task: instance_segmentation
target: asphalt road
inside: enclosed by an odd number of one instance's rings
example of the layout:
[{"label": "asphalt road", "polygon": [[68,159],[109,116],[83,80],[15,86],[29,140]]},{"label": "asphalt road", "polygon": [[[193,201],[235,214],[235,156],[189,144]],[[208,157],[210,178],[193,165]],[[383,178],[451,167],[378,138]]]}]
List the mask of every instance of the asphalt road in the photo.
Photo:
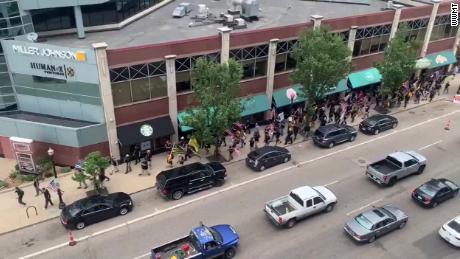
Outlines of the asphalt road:
[{"label": "asphalt road", "polygon": [[[460,205],[458,199],[448,201],[433,209],[423,209],[410,200],[410,192],[429,178],[446,177],[460,184],[460,107],[447,102],[439,102],[398,114],[399,124],[397,129],[382,133],[378,136],[368,136],[360,134],[355,142],[343,144],[332,149],[320,149],[308,142],[292,147],[293,157],[291,162],[259,173],[248,170],[241,161],[227,166],[229,178],[225,186],[186,197],[178,202],[167,202],[160,198],[153,189],[134,195],[135,207],[133,213],[91,226],[82,231],[74,232],[77,238],[84,238],[75,246],[56,249],[32,258],[148,258],[147,254],[152,247],[184,235],[201,221],[208,225],[227,223],[233,225],[240,235],[241,241],[236,258],[386,258],[460,258],[460,250],[452,247],[438,237],[437,231],[442,224],[460,213]],[[338,203],[333,212],[311,217],[299,223],[292,229],[279,229],[271,224],[262,210],[265,202],[288,193],[291,189],[303,185],[326,185],[337,195]],[[343,223],[370,205],[382,205],[389,203],[397,205],[410,216],[406,227],[380,238],[373,244],[358,245],[343,233]],[[365,164],[381,158],[391,152],[405,149],[418,150],[428,158],[427,168],[422,175],[410,177],[399,182],[391,188],[378,187],[364,176]],[[57,220],[44,223],[5,235],[0,236],[0,258],[16,258],[34,253],[67,241],[67,233]],[[448,119],[452,119],[454,127],[449,131],[444,130],[444,125]],[[135,219],[152,213],[156,215],[140,220]],[[132,224],[116,226],[133,219]],[[110,231],[103,233],[109,227],[115,227]]]}]

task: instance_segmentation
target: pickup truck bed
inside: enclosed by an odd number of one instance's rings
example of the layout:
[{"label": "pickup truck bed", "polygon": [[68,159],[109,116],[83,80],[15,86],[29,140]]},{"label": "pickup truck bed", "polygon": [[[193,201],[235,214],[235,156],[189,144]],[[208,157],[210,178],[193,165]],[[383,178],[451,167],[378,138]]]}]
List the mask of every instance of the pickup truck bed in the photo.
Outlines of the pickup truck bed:
[{"label": "pickup truck bed", "polygon": [[182,249],[182,246],[187,244],[190,248],[189,252],[186,256],[185,258],[193,258],[201,254],[193,245],[190,239],[190,237],[186,236],[188,237],[184,237],[172,242],[156,248],[152,250],[152,254],[154,255],[159,253],[161,257],[159,258],[171,258],[175,254],[177,258],[181,258],[176,253],[177,250],[179,254]]},{"label": "pickup truck bed", "polygon": [[388,160],[387,159],[383,159],[383,160],[376,162],[370,165],[370,167],[371,167],[380,173],[384,175],[386,175],[396,171],[402,168],[400,168]]},{"label": "pickup truck bed", "polygon": [[290,201],[284,201],[282,202],[277,204],[273,204],[272,208],[278,216],[279,215],[283,215],[291,212],[295,210],[295,208],[288,202]]}]

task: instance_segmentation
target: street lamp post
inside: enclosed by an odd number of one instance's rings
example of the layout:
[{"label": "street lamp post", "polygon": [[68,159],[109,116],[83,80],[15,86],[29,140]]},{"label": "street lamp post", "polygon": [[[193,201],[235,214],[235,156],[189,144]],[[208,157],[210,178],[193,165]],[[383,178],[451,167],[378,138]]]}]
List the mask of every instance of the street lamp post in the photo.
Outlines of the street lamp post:
[{"label": "street lamp post", "polygon": [[59,200],[59,208],[62,209],[66,206],[66,205],[63,200],[62,196],[62,192],[59,185],[58,181],[57,174],[54,161],[54,150],[51,148],[49,148],[47,152],[50,158],[54,175],[55,182],[57,185],[57,190],[56,190]]}]

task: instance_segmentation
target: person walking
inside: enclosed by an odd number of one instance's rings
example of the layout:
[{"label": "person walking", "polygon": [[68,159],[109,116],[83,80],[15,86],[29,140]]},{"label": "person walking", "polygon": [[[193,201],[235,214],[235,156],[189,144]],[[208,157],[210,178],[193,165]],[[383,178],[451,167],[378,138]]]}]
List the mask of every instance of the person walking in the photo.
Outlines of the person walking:
[{"label": "person walking", "polygon": [[138,175],[140,176],[144,175],[148,174],[146,175],[151,175],[149,171],[147,170],[149,169],[148,162],[144,157],[141,161],[141,170],[142,170],[140,174]]},{"label": "person walking", "polygon": [[130,154],[126,154],[125,158],[124,159],[125,164],[126,162],[126,167],[125,174],[127,174],[132,171],[131,166],[131,159],[129,155]]},{"label": "person walking", "polygon": [[277,144],[281,143],[280,139],[281,133],[279,128],[278,127],[275,131],[274,136],[275,134],[275,146],[277,146]]},{"label": "person walking", "polygon": [[351,123],[354,123],[356,116],[358,112],[358,108],[356,104],[353,104],[350,114],[351,118]]},{"label": "person walking", "polygon": [[433,102],[432,101],[436,93],[436,91],[433,87],[430,91],[429,96],[429,102]]},{"label": "person walking", "polygon": [[172,169],[173,165],[174,155],[172,151],[170,151],[167,157],[167,163]]},{"label": "person walking", "polygon": [[34,196],[39,196],[40,191],[39,182],[39,176],[37,176],[34,178],[33,185],[35,189],[36,193],[36,195]]},{"label": "person walking", "polygon": [[230,144],[228,149],[229,155],[229,161],[232,160],[233,160],[233,154],[235,150],[234,145],[233,143],[231,146]]},{"label": "person walking", "polygon": [[42,188],[42,192],[44,196],[45,200],[45,209],[47,209],[49,203],[52,206],[54,206],[53,202],[52,202],[50,193],[46,188]]},{"label": "person walking", "polygon": [[112,157],[111,155],[111,160],[112,170],[110,174],[113,175],[111,174],[119,172],[118,166],[118,162],[113,155]]},{"label": "person walking", "polygon": [[253,138],[252,136],[249,142],[250,146],[250,149],[251,151],[254,150],[255,142],[254,136]]},{"label": "person walking", "polygon": [[445,85],[443,90],[443,94],[448,94],[448,91],[450,86],[450,82],[447,82]]},{"label": "person walking", "polygon": [[288,130],[287,135],[285,139],[285,143],[283,144],[287,145],[288,141],[291,145],[293,142],[293,137],[292,139],[293,130],[291,126],[288,126]]},{"label": "person walking", "polygon": [[294,135],[293,141],[295,141],[299,131],[299,127],[297,123],[294,123],[292,127],[293,129],[293,137]]},{"label": "person walking", "polygon": [[139,162],[140,164],[141,155],[141,151],[139,146],[137,145],[136,144],[134,151],[133,156],[135,160],[135,164],[136,166]]},{"label": "person walking", "polygon": [[[307,122],[305,122],[304,129],[304,140],[308,139],[310,135],[310,129],[311,131],[310,124]],[[323,120],[325,120],[324,118]]]},{"label": "person walking", "polygon": [[86,179],[85,175],[84,175],[81,167],[75,167],[75,170],[73,179],[74,179],[79,182],[79,187],[77,187],[77,189],[81,189],[82,188],[82,184],[84,185],[84,189],[87,189],[88,187],[87,182],[86,184]]},{"label": "person walking", "polygon": [[[150,148],[148,151],[147,149],[147,151],[144,158],[147,162],[148,166],[148,169],[151,169],[152,167],[151,160],[152,156]],[[188,153],[189,149],[189,147],[187,150]]]},{"label": "person walking", "polygon": [[404,108],[407,108],[407,106],[411,96],[411,93],[410,92],[408,93],[404,96]]},{"label": "person walking", "polygon": [[110,181],[110,178],[105,175],[105,169],[101,169],[99,173],[99,180],[101,184],[102,184],[104,180]]},{"label": "person walking", "polygon": [[456,94],[460,94],[460,86],[459,86]]},{"label": "person walking", "polygon": [[19,187],[15,187],[15,192],[17,193],[18,197],[18,203],[22,205],[26,205],[27,204],[23,202],[24,191],[20,188]]}]

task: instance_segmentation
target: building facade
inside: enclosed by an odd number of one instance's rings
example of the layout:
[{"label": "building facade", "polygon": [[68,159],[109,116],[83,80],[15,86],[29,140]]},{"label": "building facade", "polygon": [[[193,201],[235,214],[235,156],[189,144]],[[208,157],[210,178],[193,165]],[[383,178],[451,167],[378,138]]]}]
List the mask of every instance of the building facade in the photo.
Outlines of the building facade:
[{"label": "building facade", "polygon": [[[459,43],[459,31],[450,25],[450,3],[435,1],[430,5],[424,5],[417,7],[405,7],[394,5],[392,9],[368,14],[334,18],[322,18],[321,13],[311,16],[307,22],[269,28],[234,31],[227,28],[219,28],[212,36],[196,37],[179,40],[125,47],[121,46],[111,47],[110,42],[91,45],[89,49],[82,49],[86,53],[91,53],[94,72],[86,74],[83,81],[77,83],[67,78],[41,79],[32,70],[41,69],[44,62],[28,56],[29,71],[22,71],[13,65],[9,70],[20,112],[37,111],[41,114],[91,123],[97,129],[105,128],[104,132],[90,133],[100,137],[83,140],[77,138],[77,143],[61,143],[57,140],[43,138],[38,141],[70,147],[75,150],[70,160],[75,161],[89,150],[101,150],[118,158],[138,146],[143,150],[163,151],[166,140],[176,140],[180,134],[186,134],[191,130],[183,121],[184,112],[195,105],[191,75],[196,60],[201,57],[223,63],[232,57],[243,66],[243,78],[240,84],[240,96],[244,104],[243,118],[255,121],[264,119],[264,114],[273,107],[282,109],[290,103],[285,94],[287,88],[299,88],[289,82],[289,75],[296,66],[292,55],[299,34],[305,29],[320,26],[326,26],[339,35],[352,52],[351,58],[355,71],[335,85],[328,94],[337,94],[352,89],[378,84],[382,78],[376,69],[371,67],[374,63],[382,61],[384,48],[402,25],[408,29],[407,39],[421,42],[419,57],[425,61],[424,69],[446,69],[456,61],[456,54]],[[0,138],[17,137],[36,139],[40,134],[23,135],[16,131],[3,131]],[[61,99],[65,102],[78,96],[80,110],[74,106],[57,110]],[[11,156],[10,145],[4,140],[0,147],[0,155]],[[41,88],[59,92],[52,96],[40,96]],[[60,46],[47,47],[77,52],[82,50]],[[49,97],[54,106],[42,106],[41,100]],[[90,105],[95,112],[87,115],[84,110]],[[117,2],[100,0],[101,4]],[[31,4],[28,8],[33,17],[33,9]],[[9,41],[3,41],[3,45],[10,46]],[[28,90],[32,88],[36,90],[32,95]],[[14,52],[10,55],[26,55]],[[33,46],[40,43],[27,43]]]}]

